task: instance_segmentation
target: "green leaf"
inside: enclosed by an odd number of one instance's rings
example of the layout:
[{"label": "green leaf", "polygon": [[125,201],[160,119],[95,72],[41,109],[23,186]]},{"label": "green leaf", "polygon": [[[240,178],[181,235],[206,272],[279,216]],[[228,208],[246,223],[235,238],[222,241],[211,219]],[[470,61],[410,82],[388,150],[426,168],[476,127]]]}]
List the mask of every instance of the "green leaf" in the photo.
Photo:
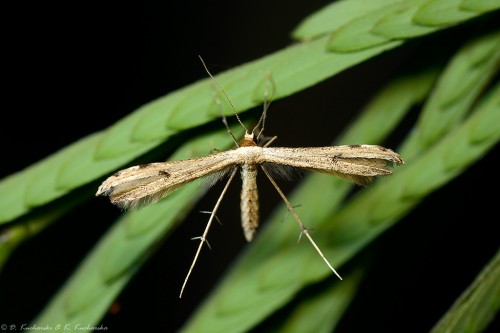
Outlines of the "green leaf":
[{"label": "green leaf", "polygon": [[492,11],[500,8],[500,3],[496,0],[463,0],[460,4],[460,8],[464,10],[483,12]]},{"label": "green leaf", "polygon": [[497,72],[500,65],[500,32],[493,32],[480,37],[468,43],[454,56],[441,76],[422,113],[410,138],[405,142],[400,151],[408,160],[436,142],[450,131],[453,127],[458,125],[470,108],[490,82]]},{"label": "green leaf", "polygon": [[[376,35],[381,36],[387,39],[403,39],[416,37],[430,33],[439,29],[440,28],[420,24],[416,24],[413,20],[414,16],[419,9],[419,7],[409,2],[406,6],[401,8],[386,15],[375,23],[371,29],[370,32]],[[426,2],[426,0],[418,2],[421,4]]]},{"label": "green leaf", "polygon": [[301,40],[310,40],[334,31],[352,20],[363,16],[384,6],[398,2],[397,0],[383,0],[375,1],[353,0],[334,1],[322,9],[306,18],[296,27],[292,33],[293,38]]},{"label": "green leaf", "polygon": [[376,35],[371,32],[377,22],[381,20],[385,17],[393,13],[404,9],[408,5],[404,2],[398,2],[370,12],[360,17],[349,22],[338,29],[332,34],[328,46],[328,50],[339,52],[348,52],[357,51],[387,43],[392,40],[381,35]]},{"label": "green leaf", "polygon": [[[378,2],[374,8],[367,6],[365,11],[361,9],[363,5],[357,1],[338,2],[338,8],[335,3],[317,14],[312,16],[305,22],[301,24],[294,33],[294,36],[304,37],[324,33],[316,27],[330,27],[331,37],[327,47],[330,51],[343,52],[352,52],[384,44],[396,39],[406,39],[424,35],[475,17],[482,14],[483,12],[463,10],[460,6],[460,1],[456,0],[406,0],[408,1]],[[338,20],[335,19],[351,11],[356,13]],[[335,23],[329,25],[323,23],[328,20]],[[486,8],[485,12],[492,9]],[[375,2],[370,3],[375,6]]]},{"label": "green leaf", "polygon": [[420,24],[432,26],[447,26],[462,21],[470,19],[478,15],[479,13],[467,10],[463,7],[461,5],[462,0],[430,0],[418,9],[414,17],[414,21]]},{"label": "green leaf", "polygon": [[473,282],[456,301],[439,322],[432,328],[431,333],[460,332],[466,332],[471,333],[482,332],[495,317],[500,308],[500,251],[495,255],[491,260],[483,269]]},{"label": "green leaf", "polygon": [[423,102],[435,82],[438,72],[438,68],[431,68],[429,69],[418,69],[418,73],[410,73],[404,74],[395,79],[380,91],[366,107],[356,120],[355,124],[347,129],[347,132],[343,135],[339,144],[360,144],[364,142],[382,142],[389,132],[395,128],[406,114],[409,109]]},{"label": "green leaf", "polygon": [[287,315],[285,320],[278,329],[273,329],[272,332],[295,333],[309,332],[324,333],[332,332],[341,319],[344,313],[354,297],[361,279],[361,274],[359,271],[345,276],[342,284],[338,283],[332,283],[329,287],[322,289],[318,292],[308,293],[308,297],[301,302]]}]

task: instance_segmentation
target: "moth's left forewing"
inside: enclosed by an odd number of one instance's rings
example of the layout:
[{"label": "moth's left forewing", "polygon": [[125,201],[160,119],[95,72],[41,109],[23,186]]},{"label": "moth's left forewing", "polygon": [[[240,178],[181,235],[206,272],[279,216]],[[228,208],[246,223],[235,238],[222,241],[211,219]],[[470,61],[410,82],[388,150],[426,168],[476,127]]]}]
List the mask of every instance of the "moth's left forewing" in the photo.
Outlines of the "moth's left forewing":
[{"label": "moth's left forewing", "polygon": [[164,177],[162,173],[168,163],[151,163],[147,164],[137,165],[116,172],[105,180],[99,187],[96,196],[102,195],[107,196],[111,195],[113,193],[117,194],[118,193],[125,192],[133,188],[138,187]]},{"label": "moth's left forewing", "polygon": [[122,208],[129,209],[136,208],[156,202],[185,184],[197,179],[217,172],[221,172],[234,164],[235,155],[233,150],[203,157],[184,160],[160,163],[153,163],[135,166],[119,171],[104,181],[99,188],[96,195],[102,195],[109,196],[112,203]]}]

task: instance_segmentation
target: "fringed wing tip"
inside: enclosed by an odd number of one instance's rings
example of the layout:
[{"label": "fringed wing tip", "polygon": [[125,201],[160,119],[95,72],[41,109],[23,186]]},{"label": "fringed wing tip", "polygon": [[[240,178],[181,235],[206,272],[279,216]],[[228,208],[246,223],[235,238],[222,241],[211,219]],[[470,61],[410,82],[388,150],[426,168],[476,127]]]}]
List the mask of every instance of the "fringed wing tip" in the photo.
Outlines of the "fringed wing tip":
[{"label": "fringed wing tip", "polygon": [[102,184],[98,189],[95,195],[96,197],[99,196],[108,196],[113,193],[114,187],[104,187],[104,184]]},{"label": "fringed wing tip", "polygon": [[405,163],[401,156],[399,154],[395,153],[394,152],[395,157],[394,158],[393,163],[398,166],[400,165],[404,165]]}]

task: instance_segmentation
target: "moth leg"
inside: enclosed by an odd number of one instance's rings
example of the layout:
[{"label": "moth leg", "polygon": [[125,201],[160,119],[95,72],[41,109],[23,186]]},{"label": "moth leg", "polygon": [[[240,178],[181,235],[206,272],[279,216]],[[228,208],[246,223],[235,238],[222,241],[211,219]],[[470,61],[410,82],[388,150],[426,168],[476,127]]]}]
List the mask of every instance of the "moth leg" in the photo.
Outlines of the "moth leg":
[{"label": "moth leg", "polygon": [[211,225],[214,219],[216,219],[216,213],[229,186],[231,182],[234,178],[239,168],[234,168],[230,175],[230,176],[221,194],[218,199],[210,216],[209,220],[205,229],[201,237],[199,237],[200,241],[198,248],[192,263],[186,276],[180,291],[179,298],[181,298],[186,285],[189,278],[195,265],[201,251],[203,244],[206,243],[208,244],[207,239],[207,235]]},{"label": "moth leg", "polygon": [[282,198],[286,205],[288,209],[292,214],[299,225],[301,229],[301,234],[305,235],[313,246],[317,252],[326,264],[339,279],[342,280],[341,276],[337,272],[329,262],[326,258],[313,239],[310,235],[307,228],[306,228],[291,204],[286,197],[282,191],[272,177],[264,165],[261,165],[261,167],[264,172],[279,194]]}]

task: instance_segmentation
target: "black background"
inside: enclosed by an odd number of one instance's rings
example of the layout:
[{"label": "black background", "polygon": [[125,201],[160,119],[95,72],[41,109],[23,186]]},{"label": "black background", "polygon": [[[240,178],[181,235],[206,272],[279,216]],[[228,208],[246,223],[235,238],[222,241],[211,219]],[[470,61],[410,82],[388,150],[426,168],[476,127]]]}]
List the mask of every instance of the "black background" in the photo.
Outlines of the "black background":
[{"label": "black background", "polygon": [[[110,5],[82,3],[20,5],[4,11],[11,21],[3,32],[3,111],[2,132],[3,152],[0,174],[1,178],[22,169],[88,134],[104,129],[145,103],[207,76],[196,55],[202,55],[214,74],[281,49],[292,43],[289,34],[302,18],[323,6],[327,1],[288,2],[270,1],[235,2],[182,1],[178,3],[151,3]],[[449,184],[430,196],[409,216],[367,248],[359,257],[370,256],[377,264],[371,267],[362,287],[340,327],[340,332],[365,332],[369,329],[388,332],[420,332],[428,330],[446,310],[498,248],[496,205],[499,198],[489,193],[498,187],[498,146],[485,158]],[[188,217],[189,225],[180,227],[146,264],[118,298],[114,310],[102,322],[110,331],[119,332],[126,328],[171,331],[179,328],[244,244],[239,223],[225,223],[222,228],[214,228],[211,243],[214,250],[203,253],[182,300],[176,298],[194,251],[190,238],[199,233],[207,217],[193,214]],[[0,323],[15,324],[28,323],[42,308],[120,213],[106,201],[93,199],[20,247],[8,262],[0,277]],[[328,145],[384,82],[436,42],[429,37],[360,65],[316,86],[273,104],[267,127],[268,135],[278,135],[280,146],[309,146]],[[223,220],[238,219],[238,188],[234,185],[224,210],[230,217]],[[262,215],[280,199],[264,188]],[[446,38],[450,52],[460,44],[461,37],[452,30]],[[219,192],[217,186],[198,208],[209,210]],[[398,137],[386,143],[392,148]],[[286,308],[275,316],[286,316]],[[414,121],[411,114],[405,125]]]}]

